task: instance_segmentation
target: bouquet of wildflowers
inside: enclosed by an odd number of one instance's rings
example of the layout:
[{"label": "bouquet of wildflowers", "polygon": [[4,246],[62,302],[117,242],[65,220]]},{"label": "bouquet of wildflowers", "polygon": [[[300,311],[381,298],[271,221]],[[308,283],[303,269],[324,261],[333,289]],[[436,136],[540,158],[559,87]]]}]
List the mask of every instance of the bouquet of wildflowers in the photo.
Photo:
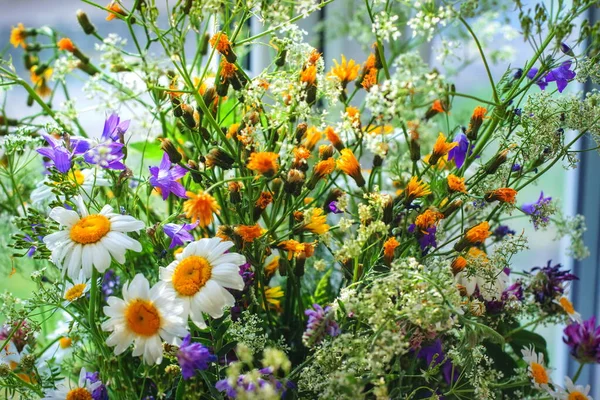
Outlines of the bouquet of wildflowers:
[{"label": "bouquet of wildflowers", "polygon": [[[548,324],[564,324],[564,342],[580,365],[600,362],[600,330],[595,321],[578,315],[568,297],[568,285],[578,277],[553,261],[515,269],[511,257],[528,247],[525,235],[510,228],[516,218],[527,219],[537,231],[553,226],[571,239],[570,256],[585,257],[583,218],[563,216],[552,197],[521,198],[518,193],[556,165],[576,168],[578,140],[585,134],[600,143],[600,93],[568,94],[575,81],[600,82],[600,27],[584,19],[594,0],[533,3],[466,0],[453,3],[369,0],[285,1],[113,1],[106,5],[84,0],[83,9],[71,14],[81,33],[68,37],[53,27],[13,26],[10,37],[12,57],[4,51],[0,67],[2,92],[0,188],[4,251],[3,281],[28,284],[27,296],[2,293],[0,397],[12,399],[458,399],[589,399],[590,387],[576,384],[580,374],[552,379],[546,340],[535,329]],[[322,53],[298,24],[323,12],[344,14],[333,26],[364,52],[360,59]],[[493,48],[482,26],[506,21],[506,15],[519,16],[515,33],[528,46],[527,63],[509,66],[505,49]],[[459,57],[458,47],[472,49],[457,61],[434,68],[420,55],[434,41],[443,57]],[[452,78],[469,64],[483,74],[475,89],[461,88]],[[81,90],[93,106],[83,108],[74,95]],[[250,58],[265,67],[250,71]],[[504,74],[492,73],[492,64],[503,66]]]}]

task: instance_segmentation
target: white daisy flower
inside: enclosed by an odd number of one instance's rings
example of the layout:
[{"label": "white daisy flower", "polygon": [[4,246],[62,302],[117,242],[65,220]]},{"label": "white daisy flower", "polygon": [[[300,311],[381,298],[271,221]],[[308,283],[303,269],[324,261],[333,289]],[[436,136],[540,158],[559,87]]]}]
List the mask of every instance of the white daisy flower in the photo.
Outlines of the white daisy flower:
[{"label": "white daisy flower", "polygon": [[170,344],[178,345],[181,337],[187,336],[187,320],[182,317],[182,306],[173,300],[174,294],[158,284],[150,288],[148,280],[141,274],[137,274],[132,281],[124,285],[122,291],[123,299],[112,296],[107,299],[108,306],[103,307],[104,313],[110,318],[101,325],[103,330],[112,332],[106,341],[107,345],[115,347],[114,351],[115,355],[121,354],[134,342],[133,356],[142,356],[146,364],[160,364],[163,357],[163,340]]},{"label": "white daisy flower", "polygon": [[582,321],[581,315],[575,309],[571,301],[566,296],[562,296],[557,300],[553,300],[554,303],[559,305],[565,312],[570,318],[573,322],[581,323]]},{"label": "white daisy flower", "polygon": [[523,360],[528,364],[528,373],[535,387],[540,390],[551,391],[549,386],[552,382],[549,370],[544,365],[544,357],[542,353],[536,353],[532,346],[526,349],[522,349]]},{"label": "white daisy flower", "polygon": [[67,281],[65,282],[63,298],[66,300],[64,305],[67,305],[77,300],[85,295],[90,288],[90,286],[82,270],[77,278],[71,282]]},{"label": "white daisy flower", "polygon": [[77,196],[74,200],[80,213],[60,207],[53,208],[48,216],[66,228],[66,229],[48,235],[43,239],[45,244],[52,253],[52,261],[57,265],[72,279],[76,279],[82,270],[85,278],[91,278],[93,265],[101,274],[108,269],[111,263],[111,256],[120,264],[125,263],[125,254],[128,249],[138,252],[142,250],[141,243],[127,236],[125,232],[139,231],[144,228],[144,223],[130,216],[114,213],[111,206],[105,205],[98,214],[89,214],[81,196]]},{"label": "white daisy flower", "polygon": [[[90,199],[94,187],[102,186],[106,187],[111,185],[110,181],[104,178],[104,173],[102,170],[92,169],[82,169],[69,173],[69,181],[73,181],[73,185],[77,185],[81,194],[87,199]],[[52,186],[54,183],[47,177],[38,183],[36,188],[32,192],[30,196],[34,206],[40,208],[56,198],[56,196],[52,191]],[[59,196],[59,199],[64,199],[64,196]]]},{"label": "white daisy flower", "polygon": [[79,379],[77,385],[73,385],[73,383],[66,378],[57,384],[55,389],[46,390],[44,400],[54,400],[77,399],[87,399],[91,400],[93,391],[102,385],[102,381],[98,381],[92,384],[86,377],[86,371],[83,367],[80,372]]},{"label": "white daisy flower", "polygon": [[593,400],[593,398],[588,395],[591,389],[590,385],[586,385],[585,387],[581,385],[575,385],[569,377],[565,377],[565,384],[566,388],[558,387],[557,391],[552,394],[556,399],[563,400]]},{"label": "white daisy flower", "polygon": [[479,288],[480,293],[485,300],[490,301],[495,298],[498,299],[501,297],[502,293],[505,288],[508,281],[508,276],[505,272],[501,272],[492,280],[486,277],[478,275],[473,275],[469,276],[466,271],[460,271],[455,277],[455,282],[465,287],[466,292],[470,296],[474,293],[476,288]]},{"label": "white daisy flower", "polygon": [[187,245],[183,251],[175,256],[175,261],[165,268],[160,267],[160,277],[165,287],[175,292],[175,298],[184,308],[183,316],[187,321],[188,315],[193,323],[202,328],[206,327],[202,314],[204,312],[217,319],[223,315],[225,307],[234,305],[235,299],[226,288],[240,290],[244,289],[244,282],[239,273],[239,266],[246,262],[245,258],[237,253],[225,253],[235,244],[228,241],[223,241],[219,238],[204,238]]}]

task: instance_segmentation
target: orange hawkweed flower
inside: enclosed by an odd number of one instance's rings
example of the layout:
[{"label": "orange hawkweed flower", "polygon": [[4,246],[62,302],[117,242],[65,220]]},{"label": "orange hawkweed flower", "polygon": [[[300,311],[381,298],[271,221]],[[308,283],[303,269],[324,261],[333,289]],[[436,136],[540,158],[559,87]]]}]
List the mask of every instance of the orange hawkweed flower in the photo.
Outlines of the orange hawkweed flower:
[{"label": "orange hawkweed flower", "polygon": [[325,128],[324,132],[327,138],[333,145],[338,151],[342,151],[345,147],[341,139],[337,133],[336,133],[332,127],[328,126],[329,127]]},{"label": "orange hawkweed flower", "polygon": [[457,257],[457,258],[452,261],[451,266],[452,271],[454,275],[456,275],[460,272],[464,270],[464,269],[467,265],[467,261],[464,257],[460,256]]},{"label": "orange hawkweed flower", "polygon": [[447,178],[447,182],[449,190],[452,192],[458,192],[467,193],[465,182],[465,178],[463,177],[459,177],[455,175],[451,174],[449,174]]},{"label": "orange hawkweed flower", "polygon": [[74,52],[75,48],[75,47],[71,39],[67,38],[61,38],[57,43],[58,50],[65,50],[69,52]]},{"label": "orange hawkweed flower", "polygon": [[384,255],[384,259],[386,263],[386,264],[390,264],[394,257],[394,254],[395,250],[400,244],[395,237],[390,237],[389,239],[385,241],[383,245]]},{"label": "orange hawkweed flower", "polygon": [[468,138],[473,141],[477,139],[478,132],[482,124],[488,109],[484,108],[486,107],[476,106],[471,117],[470,123],[466,133]]},{"label": "orange hawkweed flower", "polygon": [[308,58],[307,63],[309,65],[316,65],[316,64],[321,57],[321,53],[320,53],[315,49],[313,49],[310,54]]},{"label": "orange hawkweed flower", "polygon": [[440,113],[446,112],[445,111],[445,110],[441,101],[442,100],[436,99],[433,103],[431,107],[432,110],[437,112]]},{"label": "orange hawkweed flower", "polygon": [[440,132],[436,141],[433,147],[433,149],[428,161],[430,165],[436,165],[438,161],[441,157],[446,156],[450,150],[457,146],[459,144],[456,142],[449,142],[451,143],[446,142],[446,138],[444,134]]},{"label": "orange hawkweed flower", "polygon": [[253,225],[241,225],[237,226],[234,230],[236,234],[240,236],[244,243],[251,243],[262,235],[264,231],[258,224]]},{"label": "orange hawkweed flower", "polygon": [[26,47],[26,41],[27,33],[26,29],[22,23],[18,23],[17,27],[12,27],[10,35],[10,42],[15,48],[21,46],[24,50]]},{"label": "orange hawkweed flower", "polygon": [[[280,299],[284,297],[284,293],[280,286],[273,287],[266,287],[264,290],[265,297],[269,308],[272,308],[278,312],[282,311],[281,310],[281,305]],[[262,304],[263,308],[265,308],[265,304]]]},{"label": "orange hawkweed flower", "polygon": [[330,227],[326,222],[326,215],[322,208],[315,208],[305,214],[304,218],[305,222],[304,221],[303,229],[319,235],[326,233]]},{"label": "orange hawkweed flower", "polygon": [[483,243],[491,234],[489,222],[485,221],[469,229],[465,234],[465,238],[469,243],[474,244],[478,244]]},{"label": "orange hawkweed flower", "polygon": [[292,239],[286,240],[279,243],[278,247],[288,252],[288,260],[292,259],[292,257],[302,255],[305,251],[305,244]]},{"label": "orange hawkweed flower", "polygon": [[106,21],[110,21],[116,18],[116,14],[118,14],[124,16],[127,14],[125,12],[116,1],[111,1],[113,2],[109,3],[106,7],[109,12],[106,18]]},{"label": "orange hawkweed flower", "polygon": [[310,127],[309,127],[305,134],[305,137],[303,142],[303,146],[307,149],[311,151],[313,150],[316,145],[322,138],[322,133],[313,126],[312,126]]},{"label": "orange hawkweed flower", "polygon": [[423,231],[425,231],[430,227],[436,224],[440,220],[444,218],[444,214],[430,209],[428,209],[421,214],[416,217],[415,221],[415,225]]},{"label": "orange hawkweed flower", "polygon": [[514,189],[510,188],[500,188],[489,192],[485,193],[484,199],[489,202],[498,201],[503,203],[507,203],[514,204],[516,201],[516,196],[518,192]]},{"label": "orange hawkweed flower", "polygon": [[316,81],[317,73],[317,69],[316,65],[310,65],[302,71],[300,75],[300,81],[309,85],[315,85]]},{"label": "orange hawkweed flower", "polygon": [[331,70],[330,75],[335,76],[339,79],[344,89],[348,83],[354,80],[358,77],[358,73],[361,65],[355,63],[354,59],[347,61],[344,55],[341,55],[342,61],[340,65],[335,58],[333,61],[335,65]]},{"label": "orange hawkweed flower", "polygon": [[272,255],[274,256],[269,260],[267,257],[267,261],[265,264],[263,268],[265,275],[267,278],[271,276],[277,271],[279,267],[280,257],[276,255]]},{"label": "orange hawkweed flower", "polygon": [[236,64],[231,63],[224,59],[223,59],[220,64],[221,68],[220,72],[221,82],[224,82],[234,77],[238,68],[234,65]]},{"label": "orange hawkweed flower", "polygon": [[337,162],[337,167],[341,170],[347,175],[354,179],[356,183],[359,187],[363,187],[365,185],[365,181],[363,177],[361,172],[361,168],[359,163],[351,149],[345,148],[340,151],[341,155]]},{"label": "orange hawkweed flower", "polygon": [[433,103],[426,113],[425,115],[425,119],[428,120],[430,119],[439,113],[441,113],[448,112],[449,108],[447,104],[441,100],[437,98]]},{"label": "orange hawkweed flower", "polygon": [[271,152],[255,152],[250,155],[249,160],[247,164],[248,169],[259,173],[267,177],[270,177],[277,173],[279,165],[278,166],[277,160],[279,156],[277,153]]},{"label": "orange hawkweed flower", "polygon": [[331,157],[324,160],[320,161],[315,165],[313,169],[313,173],[310,179],[307,184],[307,188],[313,190],[319,180],[326,176],[331,174],[334,170],[336,165],[335,160]]},{"label": "orange hawkweed flower", "polygon": [[261,193],[258,200],[256,201],[255,206],[264,210],[268,205],[272,203],[273,199],[272,193],[268,192],[261,192]]},{"label": "orange hawkweed flower", "polygon": [[374,86],[377,84],[377,76],[378,72],[376,68],[371,68],[365,75],[361,84],[364,89],[368,91]]},{"label": "orange hawkweed flower", "polygon": [[218,212],[220,207],[215,199],[211,195],[200,190],[197,194],[189,191],[185,193],[189,199],[183,203],[183,210],[185,213],[187,218],[190,218],[193,223],[199,221],[200,227],[205,227],[212,223],[214,216],[213,214]]},{"label": "orange hawkweed flower", "polygon": [[432,193],[430,189],[428,184],[420,180],[415,176],[413,176],[407,185],[404,191],[406,198],[406,202],[409,204],[414,200],[418,198],[426,196]]}]

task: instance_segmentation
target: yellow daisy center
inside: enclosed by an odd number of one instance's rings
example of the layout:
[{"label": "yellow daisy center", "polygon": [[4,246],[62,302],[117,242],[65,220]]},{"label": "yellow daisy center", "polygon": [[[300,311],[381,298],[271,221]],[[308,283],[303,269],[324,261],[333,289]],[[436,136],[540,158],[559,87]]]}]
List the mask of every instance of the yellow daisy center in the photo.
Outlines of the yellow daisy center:
[{"label": "yellow daisy center", "polygon": [[86,286],[86,284],[82,283],[81,284],[77,284],[72,287],[66,291],[64,297],[67,301],[71,302],[81,297],[82,296]]},{"label": "yellow daisy center", "polygon": [[587,400],[588,398],[588,396],[587,396],[582,393],[578,391],[572,391],[574,392],[570,392],[567,399],[570,400]]},{"label": "yellow daisy center", "polygon": [[71,339],[68,337],[63,337],[59,339],[59,344],[62,349],[65,349],[71,347],[72,343],[72,339]]},{"label": "yellow daisy center", "polygon": [[96,214],[98,215],[90,215],[82,218],[75,224],[71,227],[70,234],[70,238],[75,242],[82,244],[89,244],[98,242],[101,239],[110,231],[110,222],[108,218],[102,215]]},{"label": "yellow daisy center", "polygon": [[159,312],[152,302],[141,299],[136,299],[128,305],[125,311],[125,317],[127,321],[129,329],[138,335],[150,337],[157,334],[161,326],[161,317]]},{"label": "yellow daisy center", "polygon": [[210,264],[205,258],[198,256],[189,256],[181,261],[173,273],[172,280],[174,289],[180,294],[184,296],[193,296],[202,288],[211,277],[212,266]]},{"label": "yellow daisy center", "polygon": [[530,365],[532,377],[535,383],[540,384],[545,384],[549,383],[549,378],[546,370],[542,365],[538,363],[532,362]]},{"label": "yellow daisy center", "polygon": [[566,313],[570,314],[574,314],[575,312],[575,310],[572,303],[565,297],[561,297],[559,300],[559,302],[562,307]]},{"label": "yellow daisy center", "polygon": [[84,185],[83,184],[85,179],[84,175],[81,171],[77,170],[75,170],[75,171],[69,174],[71,179],[75,182],[76,182],[78,186]]},{"label": "yellow daisy center", "polygon": [[72,390],[71,390],[67,393],[66,400],[91,400],[93,399],[91,394],[87,389],[83,388],[77,388]]}]

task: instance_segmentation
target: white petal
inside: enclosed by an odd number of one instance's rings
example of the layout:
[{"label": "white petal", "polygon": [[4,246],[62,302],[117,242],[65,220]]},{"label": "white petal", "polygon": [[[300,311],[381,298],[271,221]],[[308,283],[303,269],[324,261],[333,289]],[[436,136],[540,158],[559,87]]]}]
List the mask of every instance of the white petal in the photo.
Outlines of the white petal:
[{"label": "white petal", "polygon": [[76,211],[66,209],[62,207],[56,207],[51,210],[49,217],[57,222],[62,225],[69,227],[78,222],[80,218]]},{"label": "white petal", "polygon": [[111,261],[111,257],[108,251],[102,244],[102,242],[98,242],[92,245],[93,253],[93,261],[94,265],[98,271],[98,272],[103,273],[110,267]]},{"label": "white petal", "polygon": [[123,232],[127,232],[138,231],[144,229],[145,225],[143,222],[136,219],[130,216],[124,216],[118,215],[110,219],[111,225],[111,230],[116,231]]},{"label": "white petal", "polygon": [[243,278],[239,275],[239,271],[236,266],[235,269],[223,266],[219,266],[212,269],[211,274],[211,279],[213,279],[222,286],[228,288],[238,290],[242,290],[244,287],[244,283]]},{"label": "white petal", "polygon": [[[69,262],[67,266],[68,270],[68,274],[71,279],[75,279],[78,277],[81,270],[82,256],[82,245],[77,243],[74,247],[71,253]],[[86,278],[90,278],[91,276],[86,276]]]}]

